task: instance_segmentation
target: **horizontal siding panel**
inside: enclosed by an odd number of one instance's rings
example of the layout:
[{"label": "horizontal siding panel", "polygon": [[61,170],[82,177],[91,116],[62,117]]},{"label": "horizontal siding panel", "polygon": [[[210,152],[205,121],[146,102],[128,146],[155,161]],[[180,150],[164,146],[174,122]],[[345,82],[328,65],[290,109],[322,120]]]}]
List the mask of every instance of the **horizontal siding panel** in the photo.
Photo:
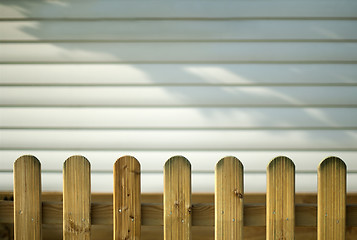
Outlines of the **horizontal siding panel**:
[{"label": "horizontal siding panel", "polygon": [[[254,174],[244,174],[244,192],[247,193],[266,192],[266,173],[258,173]],[[197,193],[205,193],[214,192],[214,174],[192,174],[192,192]],[[153,174],[141,174],[141,191],[144,193],[154,192],[161,193],[163,192],[163,174],[157,173]],[[92,192],[113,192],[113,178],[112,174],[91,173],[91,188]],[[296,173],[295,185],[296,192],[317,192],[317,174],[302,174]],[[42,179],[42,191],[47,192],[62,192],[62,184],[63,178],[62,173],[42,173],[41,177]],[[12,173],[4,173],[0,175],[0,188],[3,191],[12,191],[13,187],[12,177]],[[347,179],[347,192],[357,192],[357,174],[348,174]]]},{"label": "horizontal siding panel", "polygon": [[204,85],[215,84],[255,85],[264,84],[281,84],[286,85],[303,84],[307,85],[312,84],[357,84],[357,64],[75,64],[5,64],[0,66],[0,84],[18,84],[71,85],[155,85],[162,84],[166,85],[183,84],[200,84]]},{"label": "horizontal siding panel", "polygon": [[226,20],[214,21],[210,20],[202,21],[183,20],[177,21],[170,20],[132,21],[93,21],[4,21],[0,22],[0,41],[249,41],[269,41],[274,40],[303,41],[320,40],[318,41],[339,40],[357,40],[357,21],[305,20],[306,21],[288,20]]},{"label": "horizontal siding panel", "polygon": [[3,0],[0,5],[1,19],[36,19],[40,18],[53,19],[59,19],[118,18],[353,18],[357,17],[357,3],[354,1],[114,1],[110,0],[100,1],[69,1],[53,2],[15,0]]},{"label": "horizontal siding panel", "polygon": [[217,162],[225,156],[235,156],[243,163],[245,172],[255,173],[256,172],[265,172],[267,166],[272,159],[278,156],[286,156],[293,160],[295,164],[297,172],[316,173],[319,163],[324,159],[330,156],[337,156],[342,159],[348,167],[348,172],[357,172],[357,151],[332,151],[328,150],[324,151],[184,151],[120,151],[82,151],[84,150],[73,151],[25,150],[0,150],[0,157],[3,170],[11,171],[15,160],[20,156],[29,154],[37,157],[41,162],[41,170],[49,172],[61,172],[63,167],[63,162],[69,157],[75,155],[84,155],[91,163],[91,168],[92,172],[104,172],[111,173],[113,170],[113,163],[120,157],[126,155],[131,155],[136,157],[140,161],[142,172],[149,173],[162,172],[165,162],[173,156],[180,155],[185,156],[191,163],[193,173],[213,173]]},{"label": "horizontal siding panel", "polygon": [[[0,108],[0,128],[30,128],[79,129],[128,129],[164,129],[168,128],[173,129],[224,129],[229,128],[236,129],[263,129],[267,128],[282,129],[294,129],[305,128],[309,129],[324,128],[340,129],[347,128],[357,128],[357,108],[30,108],[20,108]],[[185,116],[181,118],[175,118],[171,116]]]},{"label": "horizontal siding panel", "polygon": [[148,130],[36,130],[0,130],[0,142],[1,150],[14,150],[18,149],[39,150],[120,150],[126,151],[139,150],[184,150],[188,151],[193,150],[207,150],[211,151],[224,150],[280,150],[317,150],[315,151],[332,150],[336,151],[343,150],[349,150],[353,151],[357,150],[357,130],[247,130]]},{"label": "horizontal siding panel", "polygon": [[208,62],[212,63],[227,62],[353,62],[357,61],[357,43],[333,43],[329,42],[319,43],[295,42],[291,43],[271,42],[266,42],[262,43],[256,42],[226,42],[222,43],[212,42],[169,43],[165,42],[147,43],[130,43],[125,42],[121,43],[16,43],[2,43],[0,46],[0,63],[27,63],[56,62],[68,63],[85,62],[111,62],[126,63],[133,62],[141,63],[150,62],[155,63],[164,62],[168,63],[187,62]]},{"label": "horizontal siding panel", "polygon": [[1,106],[100,106],[159,106],[163,107],[184,106],[221,106],[225,107],[250,106],[252,107],[257,106],[323,106],[327,107],[336,106],[355,106],[357,102],[357,87],[281,87],[254,87],[250,86],[232,87],[219,87],[215,86],[203,87],[199,86],[183,87],[179,86],[143,87],[127,87],[0,87],[0,100]]}]

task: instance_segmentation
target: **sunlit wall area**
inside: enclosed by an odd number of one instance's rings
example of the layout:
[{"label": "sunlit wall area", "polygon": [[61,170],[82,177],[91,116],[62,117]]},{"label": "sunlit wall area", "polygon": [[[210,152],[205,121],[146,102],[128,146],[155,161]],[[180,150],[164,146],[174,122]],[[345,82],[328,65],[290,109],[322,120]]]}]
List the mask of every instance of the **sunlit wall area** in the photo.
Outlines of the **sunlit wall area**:
[{"label": "sunlit wall area", "polygon": [[163,192],[163,165],[172,155],[183,155],[191,161],[193,192],[214,192],[214,166],[223,156],[234,155],[244,164],[246,192],[266,192],[266,166],[275,156],[284,155],[292,159],[296,166],[296,191],[301,192],[317,192],[317,168],[320,161],[331,155],[340,156],[348,166],[347,188],[351,193],[357,191],[357,2],[348,0],[230,1],[191,0],[119,1],[107,0],[42,1],[1,0],[0,5],[0,191],[12,190],[12,168],[14,160],[25,154],[35,155],[42,162],[42,183],[44,191],[62,191],[62,163],[71,155],[83,155],[91,162],[92,176],[92,192],[112,192],[112,167],[116,159],[124,155],[133,155],[140,161],[142,170],[142,192]]}]

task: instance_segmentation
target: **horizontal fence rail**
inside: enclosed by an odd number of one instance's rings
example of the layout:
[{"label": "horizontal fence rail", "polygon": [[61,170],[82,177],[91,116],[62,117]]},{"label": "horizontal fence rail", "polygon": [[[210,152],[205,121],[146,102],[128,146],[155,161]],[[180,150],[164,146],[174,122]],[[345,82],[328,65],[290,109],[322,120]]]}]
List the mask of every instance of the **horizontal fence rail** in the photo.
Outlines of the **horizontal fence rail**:
[{"label": "horizontal fence rail", "polygon": [[176,156],[169,159],[164,166],[164,196],[142,198],[140,181],[141,169],[139,161],[132,156],[123,156],[114,163],[113,170],[114,189],[112,194],[99,196],[91,193],[90,162],[83,156],[72,156],[65,161],[63,167],[63,194],[41,193],[41,165],[39,160],[32,156],[22,156],[14,162],[14,193],[0,194],[0,239],[159,239],[305,239],[355,239],[357,232],[357,194],[346,194],[346,164],[338,157],[330,157],[321,162],[318,168],[318,184],[317,199],[311,195],[309,199],[302,200],[301,194],[295,194],[295,165],[291,159],[281,156],[272,160],[267,167],[267,196],[260,194],[259,201],[255,194],[244,194],[244,165],[236,157],[225,157],[216,164],[216,184],[214,198],[212,194],[204,197],[191,194],[191,163],[183,156]]}]

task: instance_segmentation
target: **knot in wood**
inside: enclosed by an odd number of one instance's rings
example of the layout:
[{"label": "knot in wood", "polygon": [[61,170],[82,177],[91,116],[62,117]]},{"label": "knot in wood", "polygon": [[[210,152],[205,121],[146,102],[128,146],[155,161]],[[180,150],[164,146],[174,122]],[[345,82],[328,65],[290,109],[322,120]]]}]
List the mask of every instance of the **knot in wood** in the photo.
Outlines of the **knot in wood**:
[{"label": "knot in wood", "polygon": [[243,198],[243,194],[241,193],[236,189],[234,190],[234,194],[240,198]]},{"label": "knot in wood", "polygon": [[192,207],[189,207],[188,209],[188,213],[191,214],[192,212]]},{"label": "knot in wood", "polygon": [[68,223],[67,228],[66,228],[68,232],[79,234],[88,233],[90,232],[90,225],[87,224],[89,223],[77,224],[75,223],[73,219],[68,219]]}]

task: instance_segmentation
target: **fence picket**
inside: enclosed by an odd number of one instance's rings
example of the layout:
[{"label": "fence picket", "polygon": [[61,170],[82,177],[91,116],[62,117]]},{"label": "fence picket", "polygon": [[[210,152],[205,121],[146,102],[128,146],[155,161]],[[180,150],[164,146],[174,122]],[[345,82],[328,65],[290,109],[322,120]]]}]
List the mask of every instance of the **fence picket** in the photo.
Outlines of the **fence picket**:
[{"label": "fence picket", "polygon": [[343,240],[345,239],[346,223],[346,165],[342,160],[336,157],[329,157],[320,163],[318,170],[318,240],[328,240],[336,239]]},{"label": "fence picket", "polygon": [[243,186],[243,165],[236,157],[225,157],[218,162],[216,166],[215,181],[215,239],[218,240],[230,239],[235,240],[243,240],[243,197],[244,191]]},{"label": "fence picket", "polygon": [[179,156],[170,158],[165,164],[164,169],[164,240],[190,240],[192,235],[191,230],[192,223],[191,192],[191,164],[186,158]]},{"label": "fence picket", "polygon": [[280,239],[291,240],[295,239],[294,235],[295,221],[295,165],[289,158],[280,156],[274,159],[270,162],[267,168],[267,198],[266,221],[266,232],[267,240],[273,240]]},{"label": "fence picket", "polygon": [[[347,166],[339,157],[330,157],[321,162],[318,168],[318,194],[313,196],[303,194],[295,200],[295,165],[289,158],[281,156],[272,160],[267,167],[267,181],[266,206],[244,206],[244,202],[257,202],[256,195],[244,196],[243,164],[233,156],[223,158],[215,166],[215,206],[211,205],[213,201],[213,194],[208,201],[199,197],[199,203],[192,205],[191,180],[191,164],[185,157],[175,156],[166,161],[164,168],[164,183],[163,206],[160,195],[141,201],[141,167],[138,160],[131,156],[123,156],[114,163],[113,170],[114,189],[112,195],[96,196],[98,203],[91,204],[91,181],[90,162],[83,156],[72,156],[65,161],[63,167],[63,205],[61,192],[49,198],[45,195],[44,204],[41,200],[41,165],[36,157],[27,155],[19,158],[14,162],[14,186],[13,193],[14,199],[12,203],[12,193],[0,193],[0,227],[0,235],[16,239],[36,240],[58,238],[58,234],[63,234],[63,239],[95,239],[106,238],[110,235],[116,239],[149,239],[148,233],[164,234],[155,236],[167,240],[192,240],[192,235],[207,239],[212,239],[215,231],[215,240],[232,239],[243,240],[243,225],[246,237],[257,237],[272,240],[317,237],[318,240],[342,240],[355,238],[356,214],[357,208],[354,204],[357,199],[354,193],[347,196],[346,186]],[[50,236],[49,229],[63,223],[63,229]],[[97,230],[106,231],[105,236],[99,236]],[[265,201],[264,194],[260,194],[259,201]],[[302,203],[316,204],[312,206],[302,205]],[[97,225],[93,227],[94,234],[91,236],[92,224]],[[298,228],[295,235],[295,222]],[[141,228],[144,224],[143,235]]]},{"label": "fence picket", "polygon": [[91,191],[90,168],[90,164],[88,160],[81,156],[73,156],[64,161],[63,172],[63,239],[66,240],[89,240],[91,236]]},{"label": "fence picket", "polygon": [[113,204],[113,231],[115,240],[128,239],[140,239],[141,235],[141,197],[140,168],[140,163],[134,157],[128,156],[123,156],[116,161],[113,169],[114,181]]},{"label": "fence picket", "polygon": [[33,156],[22,156],[15,161],[14,166],[14,239],[23,240],[42,240],[42,213],[41,190],[41,165],[37,158]]}]

